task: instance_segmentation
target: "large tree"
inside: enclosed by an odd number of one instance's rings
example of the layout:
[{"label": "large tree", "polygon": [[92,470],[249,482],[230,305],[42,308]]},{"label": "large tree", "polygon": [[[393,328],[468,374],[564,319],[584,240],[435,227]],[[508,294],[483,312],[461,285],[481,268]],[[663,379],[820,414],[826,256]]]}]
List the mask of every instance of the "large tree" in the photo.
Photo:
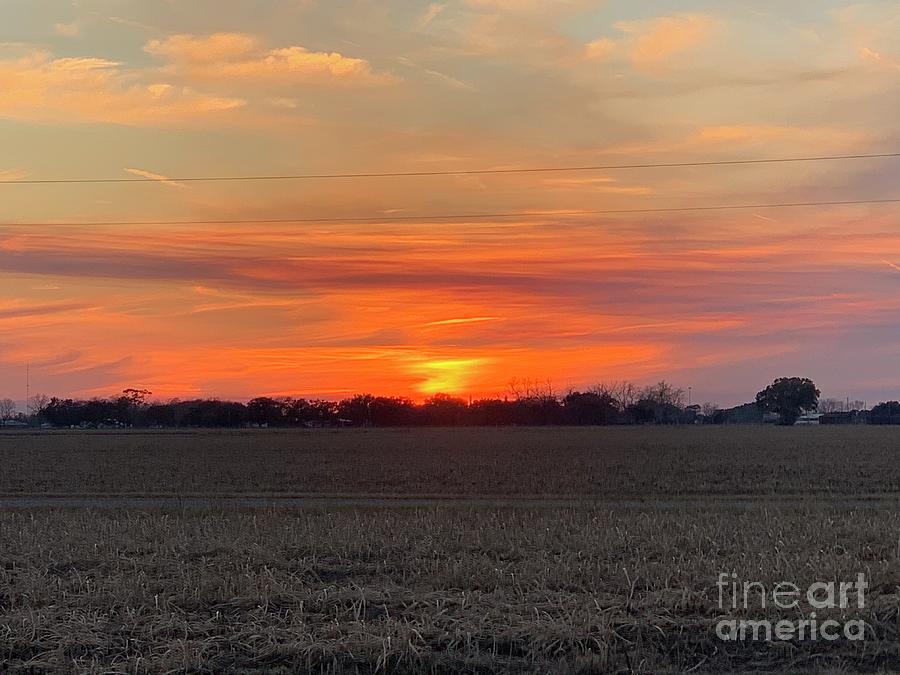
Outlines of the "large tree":
[{"label": "large tree", "polygon": [[779,423],[783,425],[793,425],[804,411],[811,411],[817,408],[820,392],[809,378],[790,377],[777,379],[770,385],[756,395],[756,405],[762,410],[779,414]]}]

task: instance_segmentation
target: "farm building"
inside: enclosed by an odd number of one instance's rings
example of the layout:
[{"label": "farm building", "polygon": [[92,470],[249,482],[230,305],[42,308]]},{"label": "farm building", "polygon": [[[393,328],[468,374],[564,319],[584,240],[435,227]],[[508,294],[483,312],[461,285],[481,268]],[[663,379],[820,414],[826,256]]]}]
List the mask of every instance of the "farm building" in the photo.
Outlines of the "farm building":
[{"label": "farm building", "polygon": [[816,412],[808,412],[803,414],[797,419],[796,424],[799,425],[813,425],[820,424],[820,420],[823,414]]},{"label": "farm building", "polygon": [[869,412],[865,410],[854,410],[843,412],[831,412],[822,414],[819,420],[819,424],[867,424],[869,421]]}]

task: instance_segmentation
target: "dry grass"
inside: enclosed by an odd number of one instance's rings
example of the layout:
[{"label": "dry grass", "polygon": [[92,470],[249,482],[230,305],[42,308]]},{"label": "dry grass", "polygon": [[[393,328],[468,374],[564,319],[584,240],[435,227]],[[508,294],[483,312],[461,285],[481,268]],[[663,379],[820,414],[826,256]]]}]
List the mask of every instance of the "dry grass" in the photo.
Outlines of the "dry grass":
[{"label": "dry grass", "polygon": [[0,493],[142,493],[146,494],[277,493],[488,495],[590,495],[602,497],[642,497],[658,495],[770,495],[803,494],[834,495],[896,493],[900,482],[900,427],[800,428],[745,427],[689,428],[559,428],[267,431],[160,433],[84,433],[34,434],[0,433]]},{"label": "dry grass", "polygon": [[[328,512],[207,512],[156,513],[65,511],[5,512],[0,515],[0,658],[11,670],[70,670],[90,672],[241,672],[406,673],[629,672],[822,671],[859,672],[900,668],[897,535],[900,515],[872,510],[744,510],[723,508],[689,512],[576,510],[344,510]],[[736,570],[742,578],[772,582],[788,579],[802,586],[821,579],[850,579],[865,571],[873,589],[862,615],[875,631],[866,643],[723,643],[712,631],[718,614],[716,577],[721,570]]]},{"label": "dry grass", "polygon": [[[18,672],[292,672],[337,673],[888,672],[900,670],[900,516],[894,499],[865,501],[867,496],[895,494],[900,481],[900,428],[689,429],[491,429],[143,434],[0,434],[0,493],[202,494],[295,493],[486,495],[585,495],[599,498],[571,508],[482,507],[298,510],[0,510],[0,668]],[[724,643],[715,637],[719,572],[734,570],[741,579],[767,583],[853,580],[862,571],[871,585],[867,607],[852,617],[867,620],[873,629],[865,642]],[[818,497],[795,502],[722,499],[724,495],[799,495]],[[650,497],[698,496],[693,506],[658,508]],[[648,498],[647,508],[617,508],[619,498]]]}]

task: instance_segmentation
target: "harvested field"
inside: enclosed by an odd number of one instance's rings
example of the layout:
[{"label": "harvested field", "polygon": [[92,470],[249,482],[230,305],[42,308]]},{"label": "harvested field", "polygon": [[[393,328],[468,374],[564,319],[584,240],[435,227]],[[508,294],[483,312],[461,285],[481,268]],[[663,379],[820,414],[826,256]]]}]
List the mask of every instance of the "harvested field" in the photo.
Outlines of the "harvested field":
[{"label": "harvested field", "polygon": [[[0,665],[13,672],[126,672],[467,673],[892,672],[900,669],[900,462],[900,430],[889,428],[734,428],[362,430],[292,432],[84,433],[0,433]],[[721,606],[720,573],[766,585],[854,580],[861,572],[869,584],[863,607],[823,610],[818,619],[865,620],[866,640],[720,640],[715,633],[720,619],[798,619],[808,611]]]},{"label": "harvested field", "polygon": [[[605,509],[499,510],[445,508],[386,511],[374,509],[292,513],[271,510],[215,513],[43,510],[0,514],[0,657],[10,668],[102,672],[243,672],[420,673],[614,672],[869,671],[900,669],[898,610],[900,516],[894,512],[824,508],[616,512]],[[767,583],[789,578],[801,586],[818,579],[846,579],[864,571],[871,586],[867,608],[858,613],[873,629],[866,642],[728,643],[715,638],[718,572],[727,570]]]},{"label": "harvested field", "polygon": [[501,428],[187,432],[140,432],[0,433],[0,493],[189,494],[334,494],[591,496],[616,498],[680,495],[855,495],[900,493],[900,427],[834,427],[808,428],[737,427],[639,428]]}]

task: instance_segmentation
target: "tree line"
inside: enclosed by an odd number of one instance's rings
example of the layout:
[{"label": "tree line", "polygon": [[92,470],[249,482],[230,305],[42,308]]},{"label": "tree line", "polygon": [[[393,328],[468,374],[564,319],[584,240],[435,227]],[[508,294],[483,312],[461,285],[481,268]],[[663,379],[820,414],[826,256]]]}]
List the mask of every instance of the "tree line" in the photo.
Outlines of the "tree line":
[{"label": "tree line", "polygon": [[338,401],[289,397],[256,397],[246,403],[212,398],[184,400],[154,401],[150,390],[126,389],[119,396],[85,399],[34,397],[29,406],[28,421],[57,427],[204,427],[431,426],[529,425],[597,425],[651,423],[674,424],[693,423],[702,413],[703,406],[685,406],[684,391],[665,382],[642,388],[627,382],[596,386],[587,391],[572,391],[558,396],[549,384],[540,385],[526,380],[513,380],[504,398],[488,398],[471,401],[445,394],[435,394],[419,404],[406,397],[360,394]]},{"label": "tree line", "polygon": [[[551,385],[513,379],[506,396],[471,401],[445,394],[435,394],[419,404],[408,398],[360,394],[338,401],[284,397],[258,396],[245,403],[212,398],[162,401],[153,400],[150,390],[126,389],[119,396],[82,399],[36,396],[29,401],[27,414],[15,414],[15,405],[7,399],[0,400],[0,420],[18,420],[25,424],[65,428],[292,427],[492,426],[603,425],[628,424],[720,424],[732,422],[762,422],[767,413],[776,417],[781,424],[794,424],[803,413],[819,408],[819,389],[807,378],[780,378],[757,394],[755,402],[724,410],[714,403],[685,404],[685,391],[664,381],[643,388],[629,382],[602,384],[586,390],[555,394]],[[874,423],[900,423],[900,403],[891,400],[866,412],[866,421]]]}]

